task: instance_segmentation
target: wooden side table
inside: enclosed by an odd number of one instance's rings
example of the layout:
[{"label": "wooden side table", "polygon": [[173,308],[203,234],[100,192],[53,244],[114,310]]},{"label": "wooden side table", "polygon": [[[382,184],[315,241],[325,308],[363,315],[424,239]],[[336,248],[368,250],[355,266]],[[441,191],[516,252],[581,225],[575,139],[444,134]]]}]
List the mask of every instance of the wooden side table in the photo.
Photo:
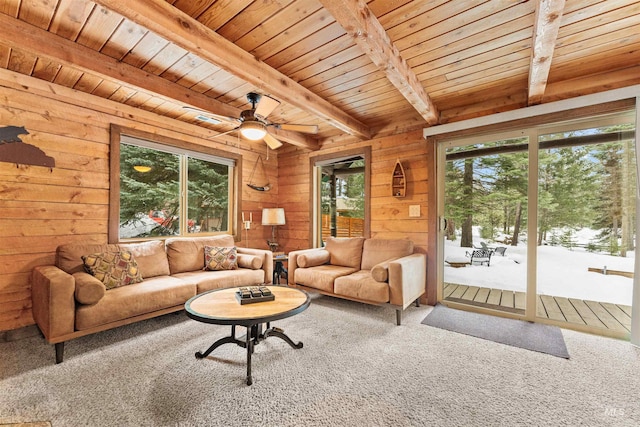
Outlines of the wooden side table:
[{"label": "wooden side table", "polygon": [[272,283],[280,285],[280,279],[282,276],[286,285],[288,281],[288,272],[282,263],[288,261],[288,255],[283,254],[281,255],[274,255],[273,259],[275,264],[273,274]]}]

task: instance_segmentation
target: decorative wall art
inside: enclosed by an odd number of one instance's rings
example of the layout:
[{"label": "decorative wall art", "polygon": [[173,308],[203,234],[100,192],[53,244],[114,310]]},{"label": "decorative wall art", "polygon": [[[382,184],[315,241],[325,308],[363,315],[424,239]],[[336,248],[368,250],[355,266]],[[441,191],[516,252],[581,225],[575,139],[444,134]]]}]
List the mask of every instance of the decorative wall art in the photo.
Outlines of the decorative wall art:
[{"label": "decorative wall art", "polygon": [[[249,183],[246,185],[257,191],[268,191],[271,189],[270,184],[268,181],[268,177],[263,163],[262,156],[259,156],[254,165],[253,169],[249,178]],[[253,180],[258,164],[260,164],[261,168],[261,172],[264,178],[267,183],[263,185],[256,185]]]},{"label": "decorative wall art", "polygon": [[24,126],[5,126],[0,128],[0,161],[4,162],[27,165],[42,166],[51,168],[55,167],[55,159],[47,155],[38,147],[25,143],[21,140],[20,135],[30,135]]}]

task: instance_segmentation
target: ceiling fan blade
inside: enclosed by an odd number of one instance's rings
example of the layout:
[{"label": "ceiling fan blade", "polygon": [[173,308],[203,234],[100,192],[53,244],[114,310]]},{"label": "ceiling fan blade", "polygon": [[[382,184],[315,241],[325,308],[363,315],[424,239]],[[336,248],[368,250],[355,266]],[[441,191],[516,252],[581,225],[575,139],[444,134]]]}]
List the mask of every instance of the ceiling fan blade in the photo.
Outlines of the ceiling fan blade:
[{"label": "ceiling fan blade", "polygon": [[318,125],[310,125],[288,124],[277,124],[276,127],[283,130],[293,131],[312,134],[318,134]]},{"label": "ceiling fan blade", "polygon": [[213,136],[209,137],[209,139],[213,139],[230,133],[235,131],[239,129],[239,127],[236,127],[236,128],[229,130],[225,132],[220,133]]},{"label": "ceiling fan blade", "polygon": [[212,118],[221,122],[232,123],[238,123],[239,119],[231,117],[215,114],[208,111],[188,106],[184,106],[183,109],[191,111]]},{"label": "ceiling fan blade", "polygon": [[254,114],[263,117],[261,118],[266,118],[270,114],[280,105],[280,102],[275,99],[265,95],[262,95],[256,107]]},{"label": "ceiling fan blade", "polygon": [[283,145],[284,144],[271,135],[267,133],[264,137],[264,142],[273,150],[277,149]]}]

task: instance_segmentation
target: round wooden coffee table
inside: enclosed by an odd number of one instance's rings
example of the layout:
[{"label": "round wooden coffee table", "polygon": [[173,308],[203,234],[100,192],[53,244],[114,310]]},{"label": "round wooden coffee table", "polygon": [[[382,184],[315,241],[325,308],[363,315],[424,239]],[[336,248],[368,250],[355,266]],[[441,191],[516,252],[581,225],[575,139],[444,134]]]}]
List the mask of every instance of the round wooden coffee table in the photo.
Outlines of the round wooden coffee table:
[{"label": "round wooden coffee table", "polygon": [[[286,342],[295,349],[303,348],[303,342],[294,343],[281,329],[271,326],[269,322],[290,317],[303,311],[309,306],[310,302],[309,296],[305,292],[298,289],[275,286],[267,286],[275,297],[275,300],[241,305],[236,298],[236,293],[239,288],[229,288],[210,291],[194,296],[185,303],[186,315],[195,320],[206,323],[225,325],[231,325],[231,335],[220,339],[213,343],[206,351],[194,353],[197,359],[205,358],[214,350],[223,344],[234,343],[247,349],[247,370],[246,385],[252,385],[251,366],[251,356],[254,350],[254,346],[270,336],[278,337]],[[246,327],[247,332],[244,340],[236,338],[236,333],[235,329],[237,325]],[[263,332],[263,324],[267,325]]]}]

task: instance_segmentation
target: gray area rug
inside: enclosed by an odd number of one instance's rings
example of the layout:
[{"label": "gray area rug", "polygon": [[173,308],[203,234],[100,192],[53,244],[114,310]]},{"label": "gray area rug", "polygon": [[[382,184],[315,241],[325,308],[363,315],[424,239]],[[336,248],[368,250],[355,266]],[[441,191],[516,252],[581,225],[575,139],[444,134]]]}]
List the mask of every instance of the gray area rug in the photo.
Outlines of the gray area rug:
[{"label": "gray area rug", "polygon": [[279,427],[388,426],[401,427],[454,426],[640,426],[640,350],[627,342],[571,331],[562,331],[572,359],[567,360],[425,326],[421,322],[434,307],[428,306],[406,308],[401,326],[395,326],[395,310],[313,295],[310,307],[299,315],[273,323],[305,346],[297,351],[277,338],[270,338],[257,346],[253,358],[253,386],[245,385],[245,349],[228,343],[215,350],[208,358],[199,360],[193,355],[230,331],[228,327],[197,323],[182,313],[167,315],[67,342],[63,364],[54,364],[54,348],[38,336],[0,344],[0,423],[50,421],[53,427],[80,426],[116,427],[141,426],[275,426]]},{"label": "gray area rug", "polygon": [[570,357],[560,328],[554,326],[505,318],[450,308],[438,303],[431,312],[422,322],[423,324],[488,340],[508,345],[548,354],[566,359]]}]

